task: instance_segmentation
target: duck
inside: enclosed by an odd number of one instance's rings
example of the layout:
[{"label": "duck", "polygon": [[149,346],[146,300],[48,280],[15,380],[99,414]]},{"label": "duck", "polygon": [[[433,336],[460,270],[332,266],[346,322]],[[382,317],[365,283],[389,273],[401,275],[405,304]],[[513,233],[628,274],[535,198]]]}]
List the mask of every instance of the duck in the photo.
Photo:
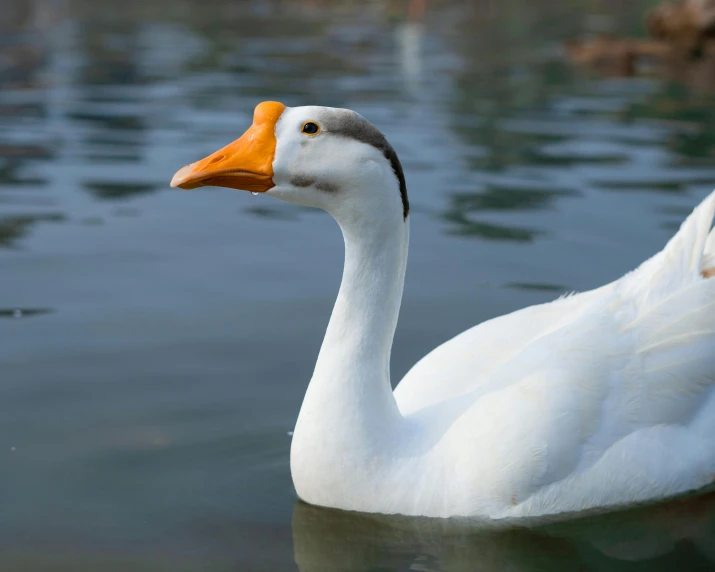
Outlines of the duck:
[{"label": "duck", "polygon": [[346,252],[340,288],[293,433],[290,454],[290,471],[298,498],[309,504],[357,512],[497,522],[610,510],[704,490],[715,482],[715,270],[715,191],[697,206],[663,250],[623,277],[593,290],[569,295],[480,323],[437,347],[414,365],[393,390],[390,379],[390,355],[404,286],[410,230],[410,208],[404,172],[394,148],[374,125],[353,110],[316,106],[289,107],[269,100],[256,106],[251,127],[235,141],[203,159],[177,170],[170,186],[186,189],[215,186],[237,189],[327,211],[341,227]]}]

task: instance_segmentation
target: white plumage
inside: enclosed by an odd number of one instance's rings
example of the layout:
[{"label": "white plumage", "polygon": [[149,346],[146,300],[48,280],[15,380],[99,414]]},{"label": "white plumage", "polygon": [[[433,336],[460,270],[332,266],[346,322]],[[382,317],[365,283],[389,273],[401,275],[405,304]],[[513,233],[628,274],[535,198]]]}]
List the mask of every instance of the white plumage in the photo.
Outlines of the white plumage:
[{"label": "white plumage", "polygon": [[715,213],[715,192],[698,206],[664,250],[622,278],[598,289],[518,311],[476,326],[435,349],[414,366],[392,393],[389,377],[389,357],[403,289],[409,237],[409,220],[402,170],[392,148],[375,128],[353,111],[319,107],[286,108],[275,102],[257,106],[253,127],[241,139],[200,162],[178,171],[172,184],[187,187],[214,184],[261,191],[284,200],[327,210],[340,225],[345,241],[345,266],[340,290],[294,432],[291,454],[291,471],[298,495],[309,503],[359,511],[427,516],[502,519],[572,513],[654,500],[705,487],[715,481],[715,284],[715,231],[711,230]]},{"label": "white plumage", "polygon": [[[530,308],[478,325],[441,346],[421,360],[400,383],[394,393],[402,414],[418,416],[438,402],[454,399],[469,403],[459,418],[463,436],[471,430],[470,424],[480,428],[479,438],[499,442],[482,468],[496,501],[486,515],[494,517],[542,515],[624,504],[669,496],[711,484],[715,478],[715,282],[701,276],[715,243],[715,231],[711,231],[715,205],[715,192],[694,211],[664,250],[624,277],[599,289]],[[475,506],[462,514],[480,512]]]}]

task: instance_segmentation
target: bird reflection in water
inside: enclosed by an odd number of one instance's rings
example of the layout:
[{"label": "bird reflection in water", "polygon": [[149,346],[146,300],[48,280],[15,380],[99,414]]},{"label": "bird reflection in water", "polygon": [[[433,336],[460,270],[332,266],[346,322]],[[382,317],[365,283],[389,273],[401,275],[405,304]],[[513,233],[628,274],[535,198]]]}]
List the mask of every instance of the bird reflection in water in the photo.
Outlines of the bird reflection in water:
[{"label": "bird reflection in water", "polygon": [[314,507],[301,502],[296,503],[292,522],[295,562],[301,572],[392,570],[417,570],[425,572],[469,572],[603,571],[656,572],[678,570],[707,570],[715,563],[715,547],[712,542],[715,532],[715,491],[704,495],[675,500],[657,505],[559,523],[523,528],[497,528],[493,525],[469,526],[460,521],[361,514]]}]

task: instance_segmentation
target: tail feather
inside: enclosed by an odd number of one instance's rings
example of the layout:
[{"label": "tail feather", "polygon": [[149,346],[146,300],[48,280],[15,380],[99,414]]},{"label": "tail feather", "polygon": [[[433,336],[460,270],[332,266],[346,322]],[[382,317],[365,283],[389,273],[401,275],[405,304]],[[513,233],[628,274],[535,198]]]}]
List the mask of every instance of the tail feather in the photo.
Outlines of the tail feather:
[{"label": "tail feather", "polygon": [[682,224],[679,230],[662,251],[644,263],[636,270],[627,276],[623,284],[624,289],[646,306],[656,305],[680,289],[715,273],[715,231],[711,231],[715,214],[715,192],[711,192],[694,210]]},{"label": "tail feather", "polygon": [[679,231],[671,240],[663,251],[663,255],[667,258],[669,263],[673,265],[673,269],[678,269],[681,275],[691,278],[698,278],[703,270],[704,255],[709,251],[711,246],[715,246],[715,240],[712,236],[711,231],[715,214],[715,192],[713,192],[696,207],[693,212],[683,223]]},{"label": "tail feather", "polygon": [[708,236],[705,247],[705,251],[703,257],[702,273],[705,278],[715,277],[715,229],[713,229]]},{"label": "tail feather", "polygon": [[[630,365],[629,373],[623,376],[626,390],[622,401],[627,404],[629,418],[637,423],[688,425],[715,391],[715,280],[704,280],[715,252],[715,231],[711,230],[715,213],[715,191],[693,211],[663,250],[628,277],[627,293],[633,297],[627,299],[636,316],[623,331],[631,333],[635,341],[637,358]],[[706,427],[713,429],[715,422],[709,422]]]}]

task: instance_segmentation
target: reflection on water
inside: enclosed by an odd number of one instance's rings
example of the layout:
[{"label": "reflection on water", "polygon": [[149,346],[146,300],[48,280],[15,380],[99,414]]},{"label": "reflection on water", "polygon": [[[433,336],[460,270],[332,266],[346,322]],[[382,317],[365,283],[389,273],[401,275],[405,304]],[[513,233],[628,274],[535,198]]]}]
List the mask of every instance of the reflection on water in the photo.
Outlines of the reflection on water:
[{"label": "reflection on water", "polygon": [[517,572],[568,572],[582,570],[610,572],[663,572],[675,570],[708,570],[715,558],[712,539],[715,534],[715,495],[710,493],[702,497],[671,502],[664,505],[599,516],[564,524],[518,529],[478,529],[447,521],[376,516],[328,510],[297,503],[294,511],[292,525],[296,564],[301,572],[388,570],[412,570],[424,572],[501,572],[505,570]]},{"label": "reflection on water", "polygon": [[354,107],[383,129],[404,163],[412,207],[412,251],[392,365],[395,380],[435,345],[482,320],[614,279],[656,251],[715,182],[715,96],[702,84],[682,85],[656,79],[602,79],[569,66],[560,53],[561,43],[607,17],[613,32],[636,34],[645,2],[599,3],[456,1],[192,0],[105,1],[5,0],[0,15],[0,468],[5,499],[0,517],[0,567],[10,569],[201,569],[281,570],[294,568],[293,558],[303,570],[556,570],[664,570],[678,560],[697,568],[712,556],[704,539],[712,538],[710,499],[688,509],[656,510],[622,522],[608,518],[524,532],[461,534],[424,524],[388,521],[296,506],[288,465],[291,432],[336,293],[342,260],[340,235],[326,215],[227,190],[170,191],[167,184],[176,169],[232,141],[245,130],[258,100]]},{"label": "reflection on water", "polygon": [[136,195],[146,194],[156,189],[155,185],[136,183],[112,183],[108,182],[100,183],[87,182],[83,185],[95,197],[108,200],[129,198]]},{"label": "reflection on water", "polygon": [[37,214],[34,215],[0,216],[0,247],[14,246],[20,238],[24,237],[35,224],[42,222],[61,222],[65,220],[64,214]]},{"label": "reflection on water", "polygon": [[47,181],[43,178],[37,177],[26,177],[19,174],[21,166],[21,161],[17,160],[13,161],[11,157],[11,153],[16,157],[22,157],[24,154],[21,149],[18,153],[16,148],[9,148],[1,154],[5,162],[0,171],[0,181],[3,185],[39,187],[46,184]]},{"label": "reflection on water", "polygon": [[524,211],[549,208],[558,197],[573,194],[565,190],[553,189],[510,188],[502,186],[495,186],[485,190],[481,193],[458,192],[449,194],[450,204],[449,208],[443,215],[445,219],[457,225],[457,234],[499,240],[530,241],[542,231],[486,223],[474,221],[472,217],[482,211]]},{"label": "reflection on water", "polygon": [[548,291],[563,294],[567,293],[568,289],[562,286],[553,284],[527,283],[510,283],[505,285],[505,287],[527,290]]},{"label": "reflection on water", "polygon": [[47,308],[22,308],[4,309],[0,308],[0,318],[5,318],[20,319],[50,313],[54,310]]},{"label": "reflection on water", "polygon": [[254,216],[281,220],[286,221],[295,221],[299,220],[299,213],[298,209],[286,208],[279,205],[278,207],[258,206],[248,207],[244,209],[246,212]]}]

